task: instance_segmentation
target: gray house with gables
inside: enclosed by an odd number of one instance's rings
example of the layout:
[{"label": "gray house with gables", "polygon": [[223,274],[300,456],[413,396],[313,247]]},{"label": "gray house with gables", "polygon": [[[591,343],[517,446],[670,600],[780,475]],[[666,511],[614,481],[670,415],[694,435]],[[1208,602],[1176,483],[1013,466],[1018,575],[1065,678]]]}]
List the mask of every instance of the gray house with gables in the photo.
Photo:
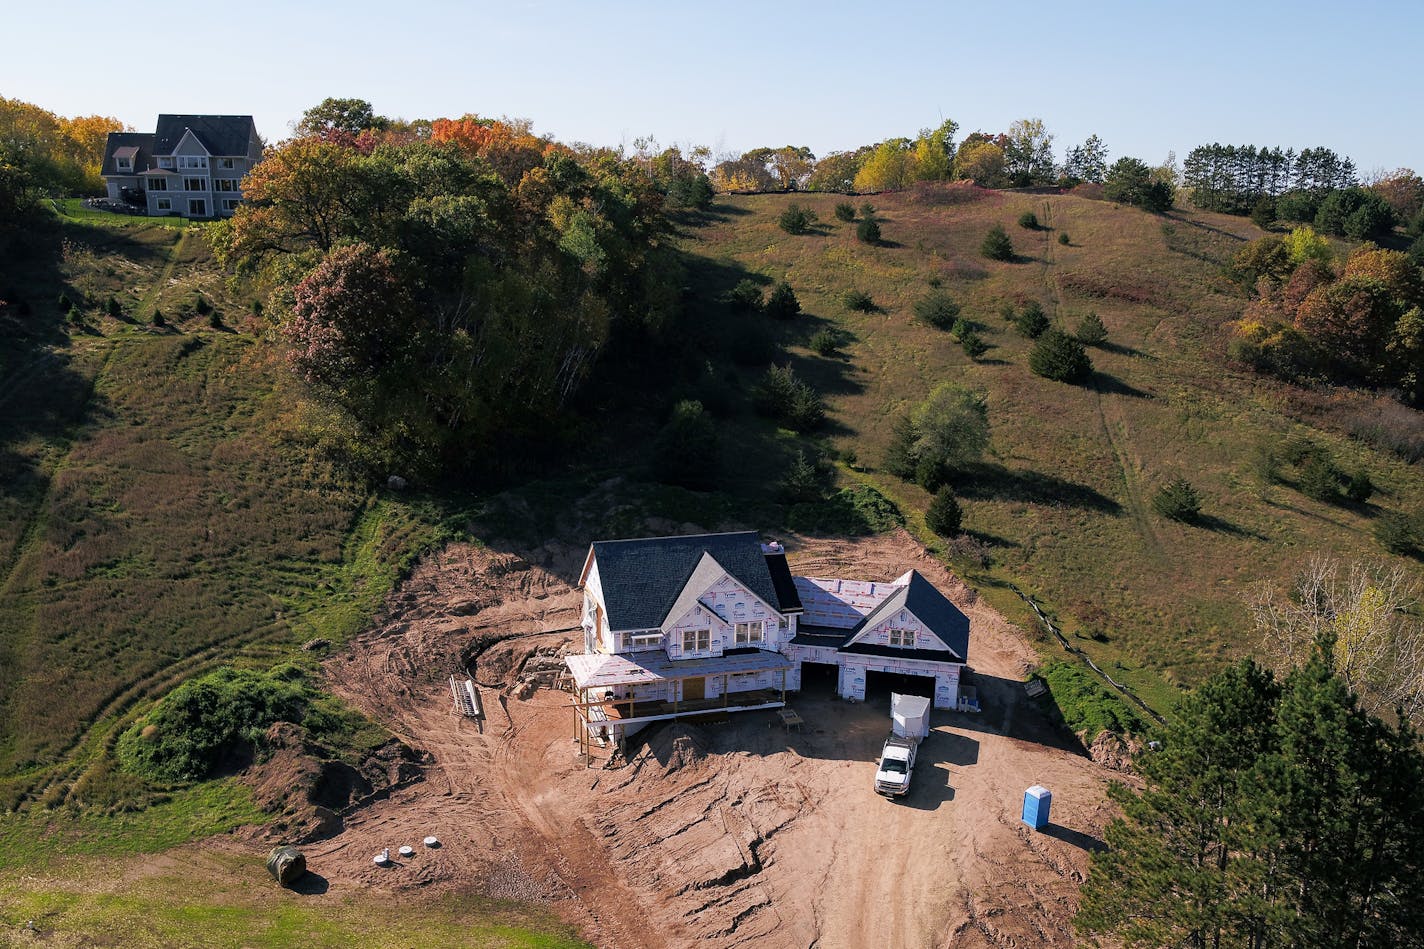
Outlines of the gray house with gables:
[{"label": "gray house with gables", "polygon": [[194,219],[230,216],[242,199],[242,179],[262,158],[262,144],[251,116],[160,114],[154,133],[115,132],[108,135],[101,171],[110,201],[124,202],[155,216],[175,215]]},{"label": "gray house with gables", "polygon": [[890,582],[792,576],[783,547],[762,543],[755,531],[594,542],[581,572],[583,653],[567,656],[580,739],[618,740],[652,722],[691,715],[783,707],[788,691],[800,691],[807,676],[831,683],[842,698],[862,701],[878,676],[902,687],[908,681],[939,709],[977,708],[972,689],[961,689],[960,678],[968,658],[970,630],[969,618],[914,569]]}]

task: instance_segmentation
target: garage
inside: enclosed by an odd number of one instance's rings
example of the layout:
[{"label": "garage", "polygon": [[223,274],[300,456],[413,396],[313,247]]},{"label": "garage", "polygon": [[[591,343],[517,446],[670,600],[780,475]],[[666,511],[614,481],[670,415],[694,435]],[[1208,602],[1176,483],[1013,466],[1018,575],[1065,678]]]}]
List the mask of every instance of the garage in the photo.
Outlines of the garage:
[{"label": "garage", "polygon": [[934,698],[936,689],[936,678],[932,675],[925,676],[883,671],[867,670],[865,686],[865,702],[889,701],[890,693],[896,693]]},{"label": "garage", "polygon": [[839,673],[839,665],[832,663],[801,661],[800,666],[800,677],[801,690],[805,691],[828,694],[834,694],[837,688]]}]

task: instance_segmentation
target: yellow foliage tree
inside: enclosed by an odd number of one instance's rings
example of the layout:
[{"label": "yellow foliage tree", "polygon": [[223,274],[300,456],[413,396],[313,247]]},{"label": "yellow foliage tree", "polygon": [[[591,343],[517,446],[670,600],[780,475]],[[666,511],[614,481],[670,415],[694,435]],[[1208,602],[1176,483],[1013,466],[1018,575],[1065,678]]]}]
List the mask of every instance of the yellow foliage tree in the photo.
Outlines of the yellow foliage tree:
[{"label": "yellow foliage tree", "polygon": [[954,160],[954,176],[959,179],[970,180],[982,186],[993,186],[1003,176],[1005,165],[1005,157],[1003,149],[995,143],[986,141],[971,141],[961,146]]},{"label": "yellow foliage tree", "polygon": [[889,140],[878,145],[859,170],[854,179],[854,189],[859,192],[882,192],[902,189],[916,179],[915,153],[910,149],[910,141],[902,138]]}]

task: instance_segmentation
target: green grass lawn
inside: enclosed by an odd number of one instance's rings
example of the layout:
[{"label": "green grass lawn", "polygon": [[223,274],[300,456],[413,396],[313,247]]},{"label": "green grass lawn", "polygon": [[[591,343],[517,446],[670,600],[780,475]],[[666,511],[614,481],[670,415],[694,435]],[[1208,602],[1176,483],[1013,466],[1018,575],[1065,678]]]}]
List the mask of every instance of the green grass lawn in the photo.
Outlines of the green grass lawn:
[{"label": "green grass lawn", "polygon": [[[0,943],[26,945],[35,939],[50,947],[188,947],[217,949],[255,946],[345,949],[352,945],[379,947],[490,947],[494,949],[572,949],[589,945],[544,909],[466,896],[354,892],[305,895],[276,887],[258,860],[183,852],[174,859],[152,862],[129,860],[100,869],[92,862],[74,861],[41,874],[0,880]],[[27,936],[25,930],[33,922],[37,935]]]}]

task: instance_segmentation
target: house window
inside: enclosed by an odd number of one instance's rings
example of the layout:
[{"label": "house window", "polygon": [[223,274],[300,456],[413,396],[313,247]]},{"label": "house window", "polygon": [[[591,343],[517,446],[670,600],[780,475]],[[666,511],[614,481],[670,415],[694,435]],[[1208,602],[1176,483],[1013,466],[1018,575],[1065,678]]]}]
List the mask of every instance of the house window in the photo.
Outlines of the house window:
[{"label": "house window", "polygon": [[741,644],[760,643],[764,642],[764,624],[760,621],[755,622],[743,623],[735,623],[735,644]]},{"label": "house window", "polygon": [[165,169],[173,169],[175,166],[173,157],[159,157],[158,160],[159,167]]},{"label": "house window", "polygon": [[130,170],[131,166],[130,158],[116,158],[116,167],[120,170]]},{"label": "house window", "polygon": [[180,160],[180,167],[184,169],[206,169],[208,166],[208,159],[204,156],[183,156]]},{"label": "house window", "polygon": [[661,632],[649,632],[625,634],[625,641],[626,647],[636,649],[661,646],[662,637]]},{"label": "house window", "polygon": [[891,628],[888,632],[890,646],[913,648],[916,643],[915,631],[909,630]]},{"label": "house window", "polygon": [[167,191],[167,179],[162,177],[148,178],[148,188],[152,191]]},{"label": "house window", "polygon": [[240,203],[240,199],[224,199],[222,202],[223,209],[227,211],[234,211]]},{"label": "house window", "polygon": [[201,199],[190,199],[188,203],[188,212],[189,216],[198,217],[203,217],[207,216],[206,200]]},{"label": "house window", "polygon": [[240,179],[219,178],[214,181],[217,192],[240,192]]},{"label": "house window", "polygon": [[683,648],[684,652],[706,651],[710,650],[710,629],[701,629],[697,630],[686,630],[683,634]]},{"label": "house window", "polygon": [[167,198],[156,199],[155,208],[159,211],[171,211],[171,199]]},{"label": "house window", "polygon": [[221,158],[219,161],[219,168],[231,170],[235,167],[233,158]]},{"label": "house window", "polygon": [[189,191],[208,191],[208,179],[199,177],[184,177],[184,190]]}]

